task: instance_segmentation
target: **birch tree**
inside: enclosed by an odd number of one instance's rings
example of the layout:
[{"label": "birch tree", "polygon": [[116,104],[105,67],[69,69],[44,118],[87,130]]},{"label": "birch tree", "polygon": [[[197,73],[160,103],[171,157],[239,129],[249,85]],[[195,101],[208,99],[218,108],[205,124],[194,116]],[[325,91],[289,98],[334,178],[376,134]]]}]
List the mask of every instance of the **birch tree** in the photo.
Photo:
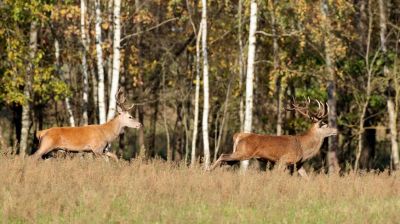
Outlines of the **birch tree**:
[{"label": "birch tree", "polygon": [[102,20],[101,17],[100,0],[95,0],[95,32],[97,61],[98,77],[98,97],[99,119],[99,123],[102,124],[106,122],[106,113],[105,98],[104,77],[103,58],[102,45],[101,28],[101,24]]},{"label": "birch tree", "polygon": [[85,16],[87,11],[86,8],[85,0],[81,0],[80,5],[80,28],[81,32],[82,50],[82,64],[83,86],[83,115],[82,113],[83,124],[86,125],[88,124],[88,96],[89,88],[88,79],[89,81],[88,73],[87,54],[88,44],[86,34]]},{"label": "birch tree", "polygon": [[116,108],[116,100],[113,96],[117,93],[119,81],[120,63],[120,45],[121,33],[120,14],[121,0],[114,0],[113,15],[114,26],[113,48],[112,74],[111,88],[110,93],[109,101],[109,105],[107,117],[107,120],[111,120],[114,117]]},{"label": "birch tree", "polygon": [[22,118],[21,125],[22,123],[21,131],[20,150],[20,154],[23,158],[26,155],[28,146],[28,139],[30,124],[31,124],[30,117],[30,102],[29,102],[31,98],[32,84],[34,72],[34,61],[37,49],[37,44],[38,40],[37,38],[38,32],[38,28],[37,21],[33,20],[30,25],[29,38],[29,62],[26,76],[25,81],[24,91],[24,96],[26,100],[22,107]]},{"label": "birch tree", "polygon": [[[247,62],[246,83],[245,106],[244,132],[249,133],[252,131],[252,121],[253,99],[253,90],[254,70],[254,66],[256,46],[256,36],[255,36],[257,28],[257,5],[256,0],[251,0],[250,7],[250,16],[249,37],[249,41]],[[246,160],[241,162],[241,169],[246,170],[250,161]]]},{"label": "birch tree", "polygon": [[192,143],[191,156],[191,167],[195,167],[194,166],[196,162],[196,147],[198,130],[199,110],[199,105],[200,85],[200,39],[202,36],[202,22],[200,22],[199,30],[196,39],[196,78],[195,93],[194,106],[195,106],[194,110],[193,131]]},{"label": "birch tree", "polygon": [[202,25],[201,29],[202,31],[202,43],[203,65],[203,88],[204,92],[203,99],[204,97],[203,106],[202,129],[203,136],[204,158],[204,166],[207,170],[210,165],[210,151],[209,146],[208,125],[209,103],[209,71],[208,64],[207,41],[207,0],[202,0],[202,17],[201,21]]},{"label": "birch tree", "polygon": [[[391,141],[391,162],[393,170],[397,170],[399,166],[399,157],[397,137],[397,116],[395,107],[397,102],[394,103],[389,89],[388,91],[387,102],[387,106],[389,118],[390,137]],[[380,32],[380,37],[382,53],[383,53],[384,63],[383,71],[384,77],[388,78],[389,83],[388,87],[392,79],[390,76],[389,71],[387,64],[387,45],[386,47],[387,26],[386,9],[385,2],[387,1],[379,0],[379,4]]]},{"label": "birch tree", "polygon": [[[336,93],[336,76],[333,63],[333,50],[331,44],[332,37],[330,21],[329,14],[329,5],[327,0],[323,0],[322,5],[322,20],[324,35],[324,53],[326,66],[325,66],[328,76],[327,90],[328,92],[328,105],[329,109],[328,120],[329,127],[333,128],[337,128]],[[329,137],[329,147],[327,155],[328,172],[337,172],[338,166],[338,162],[336,153],[338,146],[338,135],[333,136]]]}]

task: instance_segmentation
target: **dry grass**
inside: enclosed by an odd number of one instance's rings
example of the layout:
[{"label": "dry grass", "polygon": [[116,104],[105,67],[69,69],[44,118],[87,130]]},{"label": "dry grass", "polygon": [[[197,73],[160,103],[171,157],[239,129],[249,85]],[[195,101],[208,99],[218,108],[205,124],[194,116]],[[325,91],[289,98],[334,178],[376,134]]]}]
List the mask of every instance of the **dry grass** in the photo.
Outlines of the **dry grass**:
[{"label": "dry grass", "polygon": [[346,176],[342,177],[319,175],[312,176],[310,181],[278,172],[260,172],[252,170],[243,175],[236,171],[226,171],[219,169],[210,173],[197,169],[175,166],[159,161],[147,163],[138,161],[114,163],[108,163],[100,159],[59,159],[39,162],[14,158],[0,158],[0,220],[4,223],[398,223],[400,219],[400,177],[395,175],[389,176],[385,174],[367,174],[360,176]]}]

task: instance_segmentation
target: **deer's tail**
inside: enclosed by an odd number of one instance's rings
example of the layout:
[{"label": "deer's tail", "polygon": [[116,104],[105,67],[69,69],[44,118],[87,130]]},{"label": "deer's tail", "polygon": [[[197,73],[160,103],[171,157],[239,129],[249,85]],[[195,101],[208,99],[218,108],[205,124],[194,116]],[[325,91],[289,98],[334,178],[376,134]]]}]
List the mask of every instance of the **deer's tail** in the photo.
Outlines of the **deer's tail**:
[{"label": "deer's tail", "polygon": [[233,136],[234,145],[233,146],[233,152],[236,152],[237,146],[239,142],[242,138],[243,137],[242,134],[244,133],[235,133]]},{"label": "deer's tail", "polygon": [[47,130],[43,130],[41,131],[37,131],[36,134],[37,139],[40,141],[47,132]]},{"label": "deer's tail", "polygon": [[252,134],[250,133],[246,133],[240,132],[242,133],[235,133],[233,136],[233,140],[234,144],[233,147],[233,151],[234,153],[237,149],[237,147],[240,141],[244,138]]},{"label": "deer's tail", "polygon": [[235,133],[233,136],[233,141],[234,143],[233,148],[233,152],[235,152],[237,147],[237,145],[239,141],[239,137],[240,133]]}]

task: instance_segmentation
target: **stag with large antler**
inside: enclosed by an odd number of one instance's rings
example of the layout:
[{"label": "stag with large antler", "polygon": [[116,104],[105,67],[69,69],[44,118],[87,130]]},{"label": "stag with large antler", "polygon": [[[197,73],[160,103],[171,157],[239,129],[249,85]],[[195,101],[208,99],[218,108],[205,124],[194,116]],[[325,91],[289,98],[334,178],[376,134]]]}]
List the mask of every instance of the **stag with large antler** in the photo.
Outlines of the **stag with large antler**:
[{"label": "stag with large antler", "polygon": [[324,138],[337,134],[337,129],[328,127],[329,126],[321,121],[329,114],[329,108],[327,104],[324,104],[317,100],[314,101],[318,104],[318,110],[313,113],[308,109],[311,101],[309,97],[304,106],[299,105],[293,100],[289,107],[284,109],[291,111],[296,111],[308,118],[313,122],[312,126],[304,133],[299,135],[290,135],[276,136],[248,133],[236,133],[233,137],[234,145],[232,154],[222,154],[211,168],[211,170],[216,168],[221,163],[227,161],[239,161],[253,159],[251,158],[262,159],[284,165],[292,165],[296,166],[298,173],[303,177],[308,177],[303,167],[303,163],[314,156],[318,153],[323,142]]},{"label": "stag with large antler", "polygon": [[117,155],[106,150],[107,146],[121,134],[125,127],[138,129],[143,125],[134,118],[133,118],[129,111],[133,108],[134,104],[128,108],[125,105],[126,98],[122,89],[120,88],[115,96],[117,99],[117,109],[118,115],[113,119],[104,124],[98,125],[90,125],[79,127],[55,127],[37,132],[36,136],[39,140],[39,148],[33,156],[38,159],[44,155],[56,149],[75,152],[80,152],[85,151],[92,152],[96,155],[106,155],[118,161]]}]

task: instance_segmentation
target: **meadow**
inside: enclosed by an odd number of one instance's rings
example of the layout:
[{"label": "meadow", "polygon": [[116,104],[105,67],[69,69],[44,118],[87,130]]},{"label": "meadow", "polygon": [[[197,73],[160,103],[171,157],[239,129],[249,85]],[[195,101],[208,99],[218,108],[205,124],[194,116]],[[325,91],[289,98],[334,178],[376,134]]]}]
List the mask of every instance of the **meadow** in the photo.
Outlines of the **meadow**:
[{"label": "meadow", "polygon": [[221,168],[211,172],[203,171],[200,167],[190,168],[183,165],[167,163],[160,160],[146,161],[137,160],[114,162],[108,162],[102,159],[80,158],[37,161],[12,157],[2,157],[0,161],[0,219],[2,223],[398,223],[400,219],[400,178],[399,174],[377,173],[348,174],[341,176],[310,173],[310,181],[278,171],[261,172],[254,168],[250,169],[244,174],[234,169]]}]

